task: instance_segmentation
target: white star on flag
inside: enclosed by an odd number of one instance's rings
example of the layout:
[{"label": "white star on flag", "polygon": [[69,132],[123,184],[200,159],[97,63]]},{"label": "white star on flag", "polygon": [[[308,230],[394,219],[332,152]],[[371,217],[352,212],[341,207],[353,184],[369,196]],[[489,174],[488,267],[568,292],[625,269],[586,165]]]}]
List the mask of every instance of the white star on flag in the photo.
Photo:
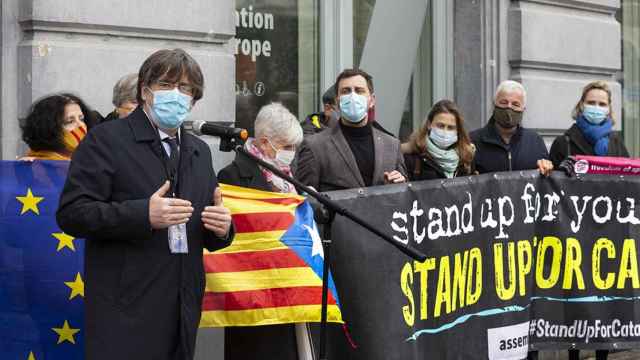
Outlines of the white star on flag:
[{"label": "white star on flag", "polygon": [[321,238],[320,238],[318,230],[316,225],[314,221],[313,225],[313,229],[307,225],[303,225],[309,233],[311,237],[313,243],[311,256],[313,257],[317,255],[319,255],[324,259],[323,247]]}]

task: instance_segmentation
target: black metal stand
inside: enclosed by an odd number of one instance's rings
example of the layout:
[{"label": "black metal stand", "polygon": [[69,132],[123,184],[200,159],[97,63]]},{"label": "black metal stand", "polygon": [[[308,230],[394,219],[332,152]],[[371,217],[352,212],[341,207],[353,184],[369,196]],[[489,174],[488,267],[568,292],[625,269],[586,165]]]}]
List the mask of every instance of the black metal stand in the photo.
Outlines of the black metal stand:
[{"label": "black metal stand", "polygon": [[413,259],[422,262],[426,260],[426,255],[410,246],[394,239],[371,225],[324,195],[292,178],[275,167],[250,153],[244,149],[242,142],[238,139],[232,138],[221,138],[220,150],[228,152],[232,150],[239,154],[241,154],[285,180],[291,183],[295,186],[299,193],[305,193],[317,201],[323,206],[320,210],[322,214],[320,223],[324,225],[323,232],[324,259],[323,263],[321,322],[320,345],[319,350],[320,360],[326,360],[328,293],[329,268],[331,244],[331,233],[332,223],[336,213],[347,218],[370,231]]},{"label": "black metal stand", "polygon": [[332,225],[335,213],[325,208],[320,209],[321,214],[317,218],[319,223],[323,224],[323,266],[322,289],[321,317],[320,330],[319,360],[327,360],[326,350],[327,337],[328,296],[329,268],[331,259],[332,231]]}]

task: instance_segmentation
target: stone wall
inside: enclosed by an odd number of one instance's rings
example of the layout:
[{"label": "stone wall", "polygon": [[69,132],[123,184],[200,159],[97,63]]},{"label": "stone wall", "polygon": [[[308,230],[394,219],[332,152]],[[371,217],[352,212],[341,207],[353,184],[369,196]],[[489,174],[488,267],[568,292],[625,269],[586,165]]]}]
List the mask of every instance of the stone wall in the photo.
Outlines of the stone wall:
[{"label": "stone wall", "polygon": [[0,139],[2,159],[12,159],[26,151],[25,145],[21,143],[18,119],[24,118],[32,101],[53,92],[69,91],[77,94],[91,106],[104,115],[113,110],[111,100],[113,84],[123,75],[137,71],[146,57],[160,48],[183,48],[195,57],[204,72],[206,89],[203,98],[194,109],[192,118],[214,121],[229,121],[235,117],[235,66],[233,37],[235,33],[234,0],[195,0],[184,2],[161,0],[143,2],[116,0],[112,1],[86,0],[2,0],[1,5],[1,30],[2,64],[0,75],[2,93],[0,115]]}]

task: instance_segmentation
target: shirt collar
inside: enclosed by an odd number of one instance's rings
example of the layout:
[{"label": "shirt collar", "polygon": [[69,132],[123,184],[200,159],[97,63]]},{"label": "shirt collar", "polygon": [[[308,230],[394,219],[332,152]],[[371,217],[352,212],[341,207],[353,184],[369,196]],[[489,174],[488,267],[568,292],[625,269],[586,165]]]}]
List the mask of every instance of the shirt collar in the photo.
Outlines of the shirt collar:
[{"label": "shirt collar", "polygon": [[167,138],[177,138],[179,144],[180,142],[180,134],[181,130],[179,127],[176,135],[177,136],[171,136],[159,128],[156,127],[161,141]]},{"label": "shirt collar", "polygon": [[151,116],[147,113],[145,109],[143,107],[143,110],[147,116],[148,119],[151,124],[157,131],[160,137],[161,142],[162,141],[167,138],[171,138],[175,137],[177,140],[179,145],[180,142],[181,134],[181,128],[178,128],[177,130],[176,136],[172,136],[166,133],[161,129],[151,120]]}]

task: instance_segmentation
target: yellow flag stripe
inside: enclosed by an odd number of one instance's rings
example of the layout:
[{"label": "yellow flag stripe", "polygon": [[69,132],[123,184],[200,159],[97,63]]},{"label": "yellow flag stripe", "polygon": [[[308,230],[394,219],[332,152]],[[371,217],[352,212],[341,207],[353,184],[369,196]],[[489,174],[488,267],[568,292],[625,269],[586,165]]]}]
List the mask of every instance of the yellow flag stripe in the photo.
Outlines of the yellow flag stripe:
[{"label": "yellow flag stripe", "polygon": [[227,195],[249,199],[280,199],[291,198],[298,199],[301,203],[305,199],[303,196],[286,193],[281,193],[269,192],[247,188],[231,185],[221,183],[220,186],[222,190],[222,196]]},{"label": "yellow flag stripe", "polygon": [[217,273],[206,273],[206,291],[213,292],[229,292],[259,290],[265,289],[307,286],[321,286],[321,279],[310,267],[298,267],[294,268],[279,268],[263,270]]},{"label": "yellow flag stripe", "polygon": [[[230,246],[216,251],[215,254],[239,252],[254,251],[280,249],[289,248],[281,242],[280,239],[285,232],[284,230],[279,230],[277,231],[258,232],[246,233],[237,233],[234,238],[233,242]],[[211,252],[205,251],[205,255]]]},{"label": "yellow flag stripe", "polygon": [[273,204],[258,200],[240,199],[234,199],[228,198],[223,201],[225,206],[230,210],[232,214],[242,214],[265,213],[269,213],[280,212],[284,213],[289,212],[293,214],[293,212],[299,204],[297,203],[289,204],[285,205],[281,204]]},{"label": "yellow flag stripe", "polygon": [[[301,305],[295,306],[243,310],[225,311],[219,310],[202,312],[200,327],[246,326],[259,325],[268,325],[299,322],[319,322],[321,305]],[[335,323],[343,323],[340,310],[337,305],[328,305],[328,321]]]}]

